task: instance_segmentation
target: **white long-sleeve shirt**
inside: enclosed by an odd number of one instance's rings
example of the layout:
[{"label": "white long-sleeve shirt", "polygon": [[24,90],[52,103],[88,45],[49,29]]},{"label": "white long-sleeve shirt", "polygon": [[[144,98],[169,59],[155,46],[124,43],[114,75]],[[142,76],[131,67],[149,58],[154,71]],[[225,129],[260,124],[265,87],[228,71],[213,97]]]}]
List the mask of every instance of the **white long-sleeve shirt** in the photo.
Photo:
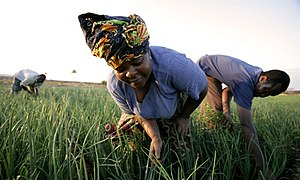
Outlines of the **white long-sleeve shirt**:
[{"label": "white long-sleeve shirt", "polygon": [[15,77],[21,81],[20,85],[25,86],[33,85],[34,83],[38,78],[40,74],[36,72],[29,69],[26,69],[22,70],[18,71],[20,72],[15,73]]}]

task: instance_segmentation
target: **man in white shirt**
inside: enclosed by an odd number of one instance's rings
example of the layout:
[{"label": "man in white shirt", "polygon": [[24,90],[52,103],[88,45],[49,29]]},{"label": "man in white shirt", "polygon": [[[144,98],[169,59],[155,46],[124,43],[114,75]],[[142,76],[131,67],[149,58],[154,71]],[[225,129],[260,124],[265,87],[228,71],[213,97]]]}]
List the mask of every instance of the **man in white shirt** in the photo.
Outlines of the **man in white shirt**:
[{"label": "man in white shirt", "polygon": [[22,89],[26,91],[30,94],[34,96],[37,96],[38,94],[38,87],[40,87],[43,83],[45,81],[46,77],[44,74],[40,74],[34,71],[27,69],[23,69],[25,70],[20,70],[19,72],[15,73],[11,91],[11,94],[18,94]]}]

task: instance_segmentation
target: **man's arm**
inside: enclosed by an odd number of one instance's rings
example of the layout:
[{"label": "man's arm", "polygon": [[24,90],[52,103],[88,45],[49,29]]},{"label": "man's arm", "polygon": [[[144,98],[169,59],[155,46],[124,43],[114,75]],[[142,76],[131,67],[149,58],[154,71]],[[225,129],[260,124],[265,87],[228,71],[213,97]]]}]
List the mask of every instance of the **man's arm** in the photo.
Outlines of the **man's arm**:
[{"label": "man's arm", "polygon": [[220,123],[229,129],[232,129],[233,125],[231,117],[230,108],[230,103],[232,98],[232,94],[229,88],[227,87],[223,89],[222,94],[222,102],[223,110],[223,114],[225,118]]},{"label": "man's arm", "polygon": [[222,94],[222,98],[223,112],[230,112],[230,102],[232,98],[232,94],[229,88],[227,87],[223,89]]},{"label": "man's arm", "polygon": [[36,74],[35,76],[30,76],[26,78],[22,81],[21,81],[20,85],[27,87],[28,86],[33,86],[37,78]]},{"label": "man's arm", "polygon": [[21,85],[22,89],[31,94],[33,93],[34,89],[32,86],[28,85],[27,86]]},{"label": "man's arm", "polygon": [[256,160],[257,166],[261,169],[263,169],[263,156],[261,152],[257,135],[256,130],[252,122],[252,114],[251,110],[246,109],[239,106],[237,106],[239,114],[239,117],[241,125],[243,131],[243,135],[246,142],[246,143],[250,145],[252,154],[253,154]]},{"label": "man's arm", "polygon": [[[265,169],[264,158],[260,147],[259,142],[257,135],[256,130],[252,122],[252,114],[251,110],[248,110],[239,106],[237,106],[239,114],[240,121],[243,132],[244,138],[247,144],[249,144],[251,149],[251,153],[254,155],[257,165],[258,168],[263,171]],[[266,169],[268,174],[268,178],[272,179],[276,179],[272,174],[272,172],[268,169]]]},{"label": "man's arm", "polygon": [[20,84],[23,89],[29,93],[35,96],[36,96],[39,94],[35,92],[38,92],[36,91],[35,82],[38,76],[36,75],[32,75],[26,78],[22,81],[21,82]]}]

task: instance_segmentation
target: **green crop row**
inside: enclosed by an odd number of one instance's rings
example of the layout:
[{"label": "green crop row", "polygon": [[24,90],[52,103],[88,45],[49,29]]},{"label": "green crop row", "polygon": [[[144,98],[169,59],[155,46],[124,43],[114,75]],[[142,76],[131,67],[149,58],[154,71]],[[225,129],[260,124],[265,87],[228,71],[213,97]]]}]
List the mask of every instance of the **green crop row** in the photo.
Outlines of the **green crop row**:
[{"label": "green crop row", "polygon": [[[66,87],[42,86],[39,97],[35,98],[23,92],[15,96],[9,94],[9,86],[1,85],[0,90],[0,174],[0,179],[118,179],[122,180],[137,179],[215,179],[256,179],[265,172],[259,172],[253,164],[253,158],[244,142],[236,111],[233,104],[233,118],[235,129],[231,132],[220,127],[213,129],[206,129],[203,117],[199,116],[199,109],[192,114],[192,148],[188,151],[183,150],[186,158],[182,158],[165,143],[165,160],[161,163],[154,164],[150,162],[148,156],[149,140],[144,133],[137,134],[133,136],[120,136],[117,142],[105,138],[104,125],[109,122],[116,123],[121,113],[104,87]],[[300,174],[299,164],[300,160],[300,113],[299,108],[300,96],[289,96],[281,95],[276,97],[260,98],[255,99],[253,103],[253,116],[263,153],[266,158],[266,163],[279,179],[296,179]]]}]

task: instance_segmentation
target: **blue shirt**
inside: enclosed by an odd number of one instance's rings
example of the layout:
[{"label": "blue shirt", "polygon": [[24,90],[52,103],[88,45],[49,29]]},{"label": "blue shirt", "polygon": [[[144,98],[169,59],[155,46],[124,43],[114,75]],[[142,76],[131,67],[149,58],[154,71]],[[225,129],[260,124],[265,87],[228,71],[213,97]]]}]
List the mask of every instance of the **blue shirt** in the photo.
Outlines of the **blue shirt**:
[{"label": "blue shirt", "polygon": [[245,62],[235,58],[229,56],[219,55],[205,55],[197,62],[203,71],[209,76],[213,77],[217,79],[222,83],[226,84],[230,89],[234,97],[235,103],[244,108],[251,110],[253,95],[255,86],[259,79],[260,74],[262,73],[262,69],[258,67],[250,65]]},{"label": "blue shirt", "polygon": [[144,98],[142,103],[138,102],[133,88],[129,85],[117,79],[113,72],[110,75],[107,82],[107,86],[108,90],[122,111],[128,114],[136,114],[144,118],[171,118],[176,110],[179,99],[179,95],[182,91],[192,98],[198,101],[200,92],[207,86],[207,81],[205,73],[201,70],[199,66],[184,55],[168,48],[156,46],[151,46],[150,48],[152,55],[152,77],[149,90]]}]

